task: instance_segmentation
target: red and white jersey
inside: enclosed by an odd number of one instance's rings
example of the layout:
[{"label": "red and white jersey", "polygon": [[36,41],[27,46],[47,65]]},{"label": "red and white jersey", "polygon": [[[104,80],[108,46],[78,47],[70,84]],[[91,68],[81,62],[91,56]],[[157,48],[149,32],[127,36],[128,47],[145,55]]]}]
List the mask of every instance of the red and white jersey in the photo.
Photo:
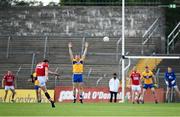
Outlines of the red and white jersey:
[{"label": "red and white jersey", "polygon": [[132,85],[140,85],[141,77],[140,73],[138,73],[134,71],[133,71],[130,76],[132,83]]},{"label": "red and white jersey", "polygon": [[49,65],[47,63],[41,62],[42,63],[38,63],[36,66],[36,70],[35,68],[36,74],[36,76],[45,76],[45,68],[47,67],[48,69]]},{"label": "red and white jersey", "polygon": [[3,79],[5,80],[5,86],[14,86],[14,82],[15,78],[14,75],[10,74],[11,75],[6,74],[6,76],[5,74]]}]

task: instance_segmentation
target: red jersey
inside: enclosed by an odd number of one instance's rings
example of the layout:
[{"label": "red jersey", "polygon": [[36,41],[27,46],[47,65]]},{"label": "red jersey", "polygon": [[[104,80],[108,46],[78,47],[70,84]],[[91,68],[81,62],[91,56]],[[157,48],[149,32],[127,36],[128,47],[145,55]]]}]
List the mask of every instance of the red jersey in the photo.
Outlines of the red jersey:
[{"label": "red jersey", "polygon": [[14,86],[14,82],[15,78],[14,75],[10,75],[6,74],[3,79],[5,80],[5,86]]},{"label": "red jersey", "polygon": [[130,77],[132,81],[132,85],[140,85],[140,81],[141,77],[140,73],[134,72],[132,72],[130,76]]},{"label": "red jersey", "polygon": [[43,62],[40,63],[36,65],[36,71],[35,69],[36,73],[36,76],[45,76],[45,68],[47,67],[48,69],[49,65]]}]

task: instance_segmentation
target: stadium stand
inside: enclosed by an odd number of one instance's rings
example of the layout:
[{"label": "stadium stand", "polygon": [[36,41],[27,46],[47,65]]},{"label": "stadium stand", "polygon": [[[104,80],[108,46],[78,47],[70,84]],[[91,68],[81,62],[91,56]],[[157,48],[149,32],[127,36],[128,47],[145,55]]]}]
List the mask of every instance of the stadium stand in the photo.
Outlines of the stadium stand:
[{"label": "stadium stand", "polygon": [[[117,42],[121,36],[121,8],[117,6],[109,7],[108,6],[102,7],[97,7],[93,6],[89,7],[77,6],[70,9],[67,7],[58,8],[54,7],[36,7],[32,8],[24,7],[12,7],[5,11],[2,9],[0,12],[0,16],[2,17],[0,27],[1,27],[0,36],[0,75],[2,76],[7,69],[14,71],[15,74],[19,68],[21,68],[18,74],[18,88],[32,88],[33,83],[26,82],[29,77],[30,77],[32,64],[32,57],[35,52],[35,63],[43,59],[44,55],[44,51],[45,39],[47,38],[46,58],[48,58],[51,62],[50,66],[53,72],[59,67],[58,71],[61,75],[61,78],[55,81],[54,76],[51,76],[50,81],[48,84],[48,88],[54,88],[54,86],[59,85],[64,86],[71,85],[71,63],[70,63],[67,45],[69,41],[73,42],[74,46],[73,48],[74,52],[81,52],[82,48],[83,36],[90,43],[90,47],[88,51],[88,54],[85,65],[85,84],[88,86],[96,85],[97,80],[102,77],[99,86],[107,84],[113,72],[118,72],[119,65],[116,57]],[[164,48],[159,46],[160,43],[164,43],[163,37],[165,37],[164,28],[164,22],[163,9],[151,6],[146,8],[142,6],[132,6],[126,8],[126,26],[127,28],[125,32],[126,38],[126,51],[131,55],[141,55],[142,36],[155,20],[160,17],[159,26],[153,36],[144,47],[144,54],[149,55],[153,53],[164,53]],[[103,36],[110,36],[110,42],[103,42]],[[7,57],[8,38],[10,36],[9,50],[8,59]],[[138,62],[134,60],[132,66]],[[119,50],[121,50],[121,46],[119,46]],[[90,76],[87,74],[91,73]],[[130,8],[133,7],[133,10]]]},{"label": "stadium stand", "polygon": [[[13,7],[8,9],[1,9],[0,14],[2,18],[1,21],[5,23],[0,23],[1,30],[0,35],[17,35],[26,36],[39,35],[43,36],[46,35],[50,36],[73,37],[84,37],[82,36],[91,37],[95,37],[102,36],[102,37],[106,35],[110,37],[121,37],[121,7],[117,6],[88,6],[90,7],[82,6],[73,6],[73,8],[69,6],[63,6],[61,7],[34,7],[30,8],[26,7]],[[144,33],[154,21],[158,18],[160,18],[159,24],[158,28],[154,34],[154,36],[159,37],[165,37],[164,28],[164,22],[165,24],[164,15],[164,9],[154,6],[148,6],[150,7],[142,6],[126,6],[126,26],[127,28],[125,32],[126,37],[141,37]]]}]

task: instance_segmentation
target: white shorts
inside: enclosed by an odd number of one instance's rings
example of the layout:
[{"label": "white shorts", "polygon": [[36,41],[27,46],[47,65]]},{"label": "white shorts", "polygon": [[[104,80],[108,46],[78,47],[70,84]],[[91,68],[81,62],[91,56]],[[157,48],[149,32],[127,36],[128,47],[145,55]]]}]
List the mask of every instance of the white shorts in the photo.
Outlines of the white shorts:
[{"label": "white shorts", "polygon": [[132,85],[131,89],[132,87],[132,91],[141,91],[141,86],[139,85]]},{"label": "white shorts", "polygon": [[8,90],[14,90],[15,89],[14,86],[5,86],[5,90],[7,91]]},{"label": "white shorts", "polygon": [[39,82],[39,86],[46,86],[46,80],[47,82],[46,76],[38,76],[37,78]]}]

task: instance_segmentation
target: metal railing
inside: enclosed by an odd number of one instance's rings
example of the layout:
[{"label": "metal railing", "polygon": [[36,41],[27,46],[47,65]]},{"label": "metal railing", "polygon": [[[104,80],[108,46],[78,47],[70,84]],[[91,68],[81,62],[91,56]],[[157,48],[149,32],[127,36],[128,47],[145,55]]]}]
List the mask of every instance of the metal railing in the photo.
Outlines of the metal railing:
[{"label": "metal railing", "polygon": [[16,72],[16,73],[15,77],[16,75],[15,86],[18,87],[18,84],[17,84],[19,72],[20,72],[22,67],[20,66]]},{"label": "metal railing", "polygon": [[168,36],[167,39],[167,54],[171,53],[170,52],[171,45],[172,47],[173,45],[173,50],[174,48],[174,46],[176,38],[179,34],[180,32],[180,22],[179,22]]},{"label": "metal railing", "polygon": [[149,40],[149,38],[150,40],[153,34],[157,29],[159,26],[160,17],[158,17],[152,24],[145,32],[142,37],[142,44],[141,53],[143,56],[144,52],[144,46]]},{"label": "metal railing", "polygon": [[[87,1],[83,0],[85,1],[81,0],[63,0],[59,3],[62,5],[121,5],[122,3],[122,1],[120,0],[101,0]],[[129,5],[159,5],[161,4],[161,0],[126,0],[126,3],[124,4]]]},{"label": "metal railing", "polygon": [[34,52],[32,53],[32,57],[31,70],[31,75],[33,73],[34,69],[35,59],[36,53]]},{"label": "metal railing", "polygon": [[106,77],[106,74],[103,74],[103,76],[99,78],[96,82],[96,86],[98,86],[100,82],[100,81]]},{"label": "metal railing", "polygon": [[47,50],[47,45],[48,37],[46,35],[45,39],[44,48],[44,57],[43,55],[44,59],[46,58]]},{"label": "metal railing", "polygon": [[10,44],[11,37],[9,35],[8,39],[7,46],[6,58],[9,58],[9,54]]},{"label": "metal railing", "polygon": [[104,77],[100,77],[96,82],[96,88],[98,86],[100,82],[103,78]]},{"label": "metal railing", "polygon": [[[55,77],[54,83],[55,87],[57,86],[57,82],[58,76],[56,74]],[[59,67],[57,67],[55,71],[55,73],[57,73],[59,69]]]},{"label": "metal railing", "polygon": [[90,78],[90,76],[92,72],[92,68],[91,66],[88,72],[87,78]]}]

